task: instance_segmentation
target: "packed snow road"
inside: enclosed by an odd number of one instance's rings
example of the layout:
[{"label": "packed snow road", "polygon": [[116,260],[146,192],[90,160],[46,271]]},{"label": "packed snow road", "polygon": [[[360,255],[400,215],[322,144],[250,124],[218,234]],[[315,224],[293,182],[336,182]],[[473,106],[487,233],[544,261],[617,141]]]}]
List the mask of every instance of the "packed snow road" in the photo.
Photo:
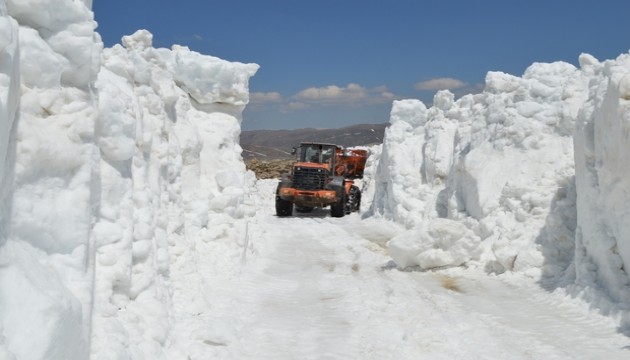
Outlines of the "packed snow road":
[{"label": "packed snow road", "polygon": [[[516,276],[493,277],[469,270],[455,269],[439,272],[400,271],[394,267],[382,245],[400,229],[386,221],[362,220],[357,213],[336,220],[323,211],[301,216],[278,218],[273,212],[273,183],[259,182],[258,214],[243,229],[240,250],[219,249],[217,243],[196,266],[203,279],[197,279],[193,292],[204,299],[191,295],[191,302],[204,301],[209,308],[199,305],[198,310],[181,308],[177,343],[181,345],[188,339],[187,352],[191,358],[256,359],[607,359],[625,359],[630,357],[630,339],[618,333],[612,321],[589,310],[581,303],[559,294],[546,292],[527,279]],[[182,348],[173,348],[172,355],[181,355]],[[191,289],[182,289],[181,294],[190,293]]]}]

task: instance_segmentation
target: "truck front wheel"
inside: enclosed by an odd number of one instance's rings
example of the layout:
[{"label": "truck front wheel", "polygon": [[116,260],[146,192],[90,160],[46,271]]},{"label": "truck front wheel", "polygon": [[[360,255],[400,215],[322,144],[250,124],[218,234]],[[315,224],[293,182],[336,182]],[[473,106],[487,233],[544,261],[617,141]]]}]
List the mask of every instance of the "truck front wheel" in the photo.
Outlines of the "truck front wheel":
[{"label": "truck front wheel", "polygon": [[282,199],[278,196],[276,196],[276,204],[275,202],[276,212],[277,216],[281,217],[290,216],[292,215],[293,208],[293,204],[291,201],[287,201]]},{"label": "truck front wheel", "polygon": [[356,211],[358,212],[360,209],[361,196],[361,192],[359,188],[357,187],[358,186],[352,185],[349,192],[345,209],[346,214],[349,214]]},{"label": "truck front wheel", "polygon": [[331,217],[342,217],[345,215],[346,197],[344,192],[340,191],[338,196],[338,200],[337,202],[332,204],[330,210]]}]

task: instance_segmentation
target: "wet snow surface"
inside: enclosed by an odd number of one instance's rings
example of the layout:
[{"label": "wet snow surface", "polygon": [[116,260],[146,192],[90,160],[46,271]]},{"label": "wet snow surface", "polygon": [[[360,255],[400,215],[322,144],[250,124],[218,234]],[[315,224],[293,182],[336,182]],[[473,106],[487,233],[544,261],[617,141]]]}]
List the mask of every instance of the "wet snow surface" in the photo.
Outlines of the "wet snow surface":
[{"label": "wet snow surface", "polygon": [[[187,353],[191,358],[256,359],[602,359],[625,359],[630,357],[630,340],[618,332],[612,320],[589,310],[587,305],[560,292],[548,292],[523,275],[494,276],[461,268],[438,271],[402,271],[395,268],[383,244],[401,230],[391,223],[375,220],[362,220],[358,213],[339,219],[330,218],[325,211],[279,219],[274,213],[273,194],[274,180],[259,181],[256,201],[257,215],[242,226],[240,246],[235,246],[228,235],[225,242],[209,242],[197,249],[199,256],[196,271],[190,271],[191,281],[176,292],[175,303],[194,304],[177,310],[177,348],[171,348],[171,357]],[[181,302],[180,296],[190,296],[190,301]]]}]

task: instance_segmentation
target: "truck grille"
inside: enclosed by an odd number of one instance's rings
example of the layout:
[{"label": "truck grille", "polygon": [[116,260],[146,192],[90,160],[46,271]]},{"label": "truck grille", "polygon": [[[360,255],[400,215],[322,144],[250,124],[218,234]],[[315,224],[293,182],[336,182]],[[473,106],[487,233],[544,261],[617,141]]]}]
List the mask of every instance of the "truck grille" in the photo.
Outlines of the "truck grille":
[{"label": "truck grille", "polygon": [[319,190],[324,188],[326,182],[327,176],[327,171],[323,169],[319,168],[295,167],[293,175],[293,187],[297,189],[306,190]]}]

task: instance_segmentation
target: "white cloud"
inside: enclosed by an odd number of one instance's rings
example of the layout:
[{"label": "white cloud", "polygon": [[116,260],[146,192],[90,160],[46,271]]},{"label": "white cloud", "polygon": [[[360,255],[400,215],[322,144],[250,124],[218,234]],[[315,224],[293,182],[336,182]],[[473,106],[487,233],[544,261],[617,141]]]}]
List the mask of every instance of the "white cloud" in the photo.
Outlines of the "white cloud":
[{"label": "white cloud", "polygon": [[341,87],[334,85],[319,88],[315,87],[311,87],[301,91],[294,96],[294,98],[305,101],[324,102],[341,102],[339,103],[355,101],[367,97],[367,90],[359,85],[350,83],[345,87]]},{"label": "white cloud", "polygon": [[335,85],[331,85],[323,87],[311,87],[301,91],[294,95],[293,98],[298,101],[310,103],[318,103],[322,105],[365,104],[369,104],[380,103],[392,100],[395,96],[391,92],[387,91],[387,87],[381,86],[375,88],[369,89],[355,83],[351,83],[346,86],[342,87]]},{"label": "white cloud", "polygon": [[387,91],[383,91],[380,95],[383,100],[390,100],[390,101],[394,99],[395,98],[395,94],[392,93]]},{"label": "white cloud", "polygon": [[306,109],[311,107],[310,105],[303,102],[295,101],[291,101],[281,107],[281,111],[286,113],[287,112]]},{"label": "white cloud", "polygon": [[460,80],[455,79],[451,78],[437,78],[415,84],[415,88],[418,90],[450,90],[462,88],[468,86],[468,84]]},{"label": "white cloud", "polygon": [[372,88],[367,88],[355,83],[351,83],[345,86],[331,85],[323,87],[310,87],[303,90],[290,97],[284,97],[278,92],[254,92],[250,93],[250,108],[254,111],[259,111],[275,109],[285,113],[324,106],[358,106],[390,103],[397,97],[384,86],[380,86]]},{"label": "white cloud", "polygon": [[277,92],[254,92],[250,94],[250,102],[254,104],[274,103],[278,103],[282,102],[282,95]]}]

